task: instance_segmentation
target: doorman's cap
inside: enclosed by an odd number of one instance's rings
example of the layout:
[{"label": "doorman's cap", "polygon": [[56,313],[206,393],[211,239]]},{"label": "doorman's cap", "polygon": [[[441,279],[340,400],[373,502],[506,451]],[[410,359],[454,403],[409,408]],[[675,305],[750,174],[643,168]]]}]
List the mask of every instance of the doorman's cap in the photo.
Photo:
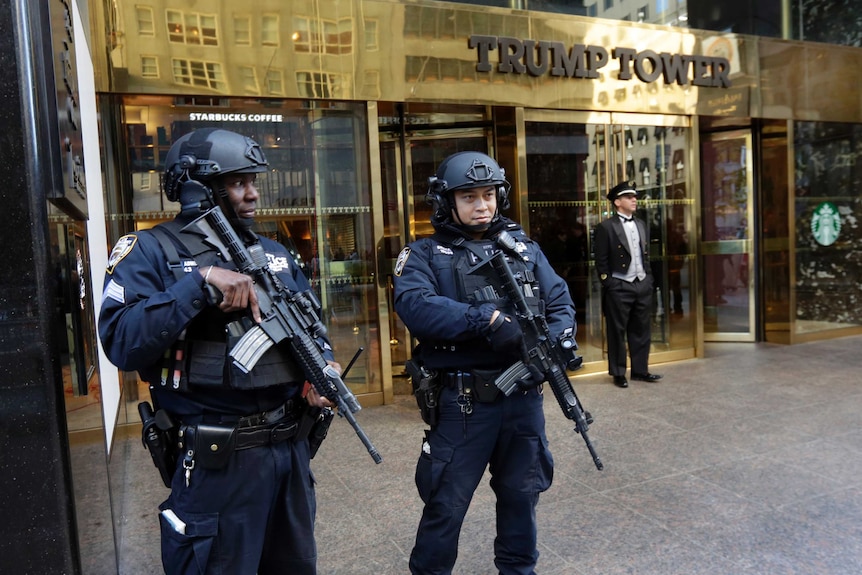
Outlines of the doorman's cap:
[{"label": "doorman's cap", "polygon": [[636,185],[636,181],[627,181],[616,185],[611,189],[607,195],[607,198],[612,202],[619,197],[628,194],[637,195]]}]

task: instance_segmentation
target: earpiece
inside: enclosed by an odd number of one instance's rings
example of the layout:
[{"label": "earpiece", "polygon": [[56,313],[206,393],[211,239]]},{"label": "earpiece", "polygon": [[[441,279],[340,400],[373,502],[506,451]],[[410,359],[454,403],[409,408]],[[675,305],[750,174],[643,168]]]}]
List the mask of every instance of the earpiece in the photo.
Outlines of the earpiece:
[{"label": "earpiece", "polygon": [[197,160],[195,156],[188,154],[184,154],[179,157],[176,163],[171,166],[166,172],[163,184],[166,197],[171,201],[181,201],[182,189],[182,184],[189,179],[188,171],[196,165]]},{"label": "earpiece", "polygon": [[450,216],[452,207],[446,197],[445,192],[448,188],[446,181],[438,179],[435,175],[428,179],[429,185],[429,189],[426,195],[426,203],[432,206],[433,212],[432,219],[439,221],[443,221]]},{"label": "earpiece", "polygon": [[179,190],[178,198],[181,204],[181,211],[186,212],[188,211],[202,213],[214,206],[214,200],[211,190],[202,183],[196,180],[186,179],[177,186]]}]

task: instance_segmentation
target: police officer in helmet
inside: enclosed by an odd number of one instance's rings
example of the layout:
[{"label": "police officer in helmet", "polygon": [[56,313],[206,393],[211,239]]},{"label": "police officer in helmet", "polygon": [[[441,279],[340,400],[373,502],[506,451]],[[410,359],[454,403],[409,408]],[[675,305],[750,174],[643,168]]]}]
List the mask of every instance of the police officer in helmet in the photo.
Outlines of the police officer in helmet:
[{"label": "police officer in helmet", "polygon": [[[251,277],[238,272],[192,223],[214,204],[221,207],[235,231],[247,245],[260,244],[271,269],[289,290],[302,292],[310,289],[305,277],[283,245],[251,232],[259,195],[254,181],[269,166],[257,142],[229,130],[200,129],[178,139],[167,154],[163,188],[169,200],[182,204],[176,220],[121,237],[109,258],[98,331],[108,358],[123,371],[136,371],[149,385],[159,427],[166,434],[164,444],[179,443],[175,461],[168,456],[161,471],[172,492],[160,506],[163,567],[167,574],[215,573],[308,574],[316,573],[316,547],[313,533],[316,505],[310,466],[310,445],[299,424],[309,409],[330,405],[312,389],[303,394],[304,374],[288,352],[274,345],[247,374],[231,363],[227,354],[238,337],[261,317]],[[318,339],[325,357],[336,367],[328,340]]]},{"label": "police officer in helmet", "polygon": [[[399,255],[394,273],[396,312],[420,342],[410,359],[436,378],[435,409],[422,411],[428,425],[416,470],[416,483],[424,507],[410,559],[410,571],[415,575],[451,573],[456,560],[460,529],[475,489],[489,467],[492,487],[497,499],[496,537],[494,547],[496,568],[504,575],[532,575],[538,558],[535,512],[539,494],[550,487],[554,468],[544,428],[542,387],[537,381],[507,396],[498,390],[493,381],[523,355],[523,333],[514,316],[514,304],[494,288],[493,267],[482,263],[502,248],[512,269],[519,277],[528,278],[531,308],[543,309],[553,336],[575,332],[575,311],[566,283],[554,271],[540,248],[518,224],[499,213],[508,207],[509,184],[496,161],[483,153],[460,152],[444,159],[430,183],[427,199],[432,204],[434,235],[408,244]],[[495,240],[504,231],[516,240],[510,253]]]}]

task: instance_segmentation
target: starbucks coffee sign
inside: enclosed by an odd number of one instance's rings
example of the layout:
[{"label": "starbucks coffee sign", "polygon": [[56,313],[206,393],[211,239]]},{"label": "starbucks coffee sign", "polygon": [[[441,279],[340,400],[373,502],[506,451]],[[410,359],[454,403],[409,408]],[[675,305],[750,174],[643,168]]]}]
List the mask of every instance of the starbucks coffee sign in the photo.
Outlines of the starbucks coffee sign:
[{"label": "starbucks coffee sign", "polygon": [[837,239],[841,230],[841,224],[840,215],[835,205],[830,202],[823,202],[816,207],[812,216],[811,223],[811,230],[814,238],[817,243],[823,246],[828,246],[833,244]]},{"label": "starbucks coffee sign", "polygon": [[635,78],[645,83],[652,83],[662,78],[666,84],[692,85],[703,87],[727,88],[731,86],[729,61],[725,58],[670,53],[621,47],[613,48],[610,52],[603,46],[578,44],[566,45],[561,42],[478,35],[471,35],[468,41],[469,48],[477,51],[477,72],[489,72],[495,69],[498,73],[525,74],[533,76],[549,75],[555,77],[594,79],[599,77],[599,71],[613,59],[618,61],[618,80],[631,80]]}]

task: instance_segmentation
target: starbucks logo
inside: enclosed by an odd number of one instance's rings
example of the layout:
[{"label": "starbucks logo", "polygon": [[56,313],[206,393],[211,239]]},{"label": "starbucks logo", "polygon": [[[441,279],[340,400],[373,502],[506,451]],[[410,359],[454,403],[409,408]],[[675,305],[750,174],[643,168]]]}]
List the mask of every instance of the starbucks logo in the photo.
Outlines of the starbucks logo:
[{"label": "starbucks logo", "polygon": [[841,222],[839,213],[835,205],[829,202],[823,202],[816,207],[813,214],[811,222],[811,227],[812,233],[817,243],[824,246],[828,246],[834,243],[838,238],[841,228]]}]

